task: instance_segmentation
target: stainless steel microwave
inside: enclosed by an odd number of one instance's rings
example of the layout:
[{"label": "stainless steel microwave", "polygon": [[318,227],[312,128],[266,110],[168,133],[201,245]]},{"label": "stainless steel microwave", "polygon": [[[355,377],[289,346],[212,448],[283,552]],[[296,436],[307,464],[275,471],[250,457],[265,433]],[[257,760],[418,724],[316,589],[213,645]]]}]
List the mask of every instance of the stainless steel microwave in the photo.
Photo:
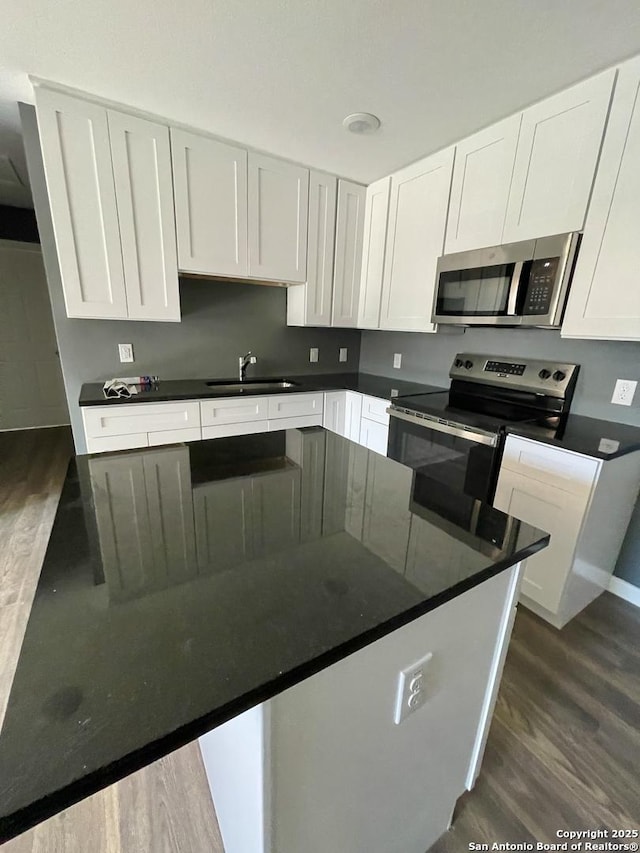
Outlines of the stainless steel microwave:
[{"label": "stainless steel microwave", "polygon": [[560,327],[581,235],[577,232],[441,256],[437,266],[437,283],[433,319],[437,324],[530,326],[552,328]]}]

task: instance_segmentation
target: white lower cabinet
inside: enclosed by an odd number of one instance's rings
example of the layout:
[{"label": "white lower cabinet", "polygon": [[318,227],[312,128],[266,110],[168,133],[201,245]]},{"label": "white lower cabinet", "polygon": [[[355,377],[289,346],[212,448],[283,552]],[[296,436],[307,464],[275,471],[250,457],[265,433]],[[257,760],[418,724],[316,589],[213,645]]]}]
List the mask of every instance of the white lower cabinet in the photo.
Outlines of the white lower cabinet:
[{"label": "white lower cabinet", "polygon": [[88,452],[93,453],[184,441],[198,440],[201,436],[200,406],[198,401],[186,401],[182,402],[115,404],[81,408]]},{"label": "white lower cabinet", "polygon": [[386,457],[388,440],[388,426],[368,419],[364,417],[361,419],[360,438],[360,443],[369,449]]},{"label": "white lower cabinet", "polygon": [[607,587],[636,501],[640,479],[640,452],[606,462],[521,437],[508,436],[494,499],[495,507],[552,535],[549,546],[526,560],[521,595],[521,602],[560,629]]},{"label": "white lower cabinet", "polygon": [[388,400],[373,397],[350,391],[340,391],[325,393],[325,407],[323,425],[326,429],[333,431],[386,457],[387,448],[389,415],[385,412],[389,404]]},{"label": "white lower cabinet", "polygon": [[323,428],[345,436],[347,396],[347,391],[337,391],[335,392],[329,392],[325,394],[323,418]]}]

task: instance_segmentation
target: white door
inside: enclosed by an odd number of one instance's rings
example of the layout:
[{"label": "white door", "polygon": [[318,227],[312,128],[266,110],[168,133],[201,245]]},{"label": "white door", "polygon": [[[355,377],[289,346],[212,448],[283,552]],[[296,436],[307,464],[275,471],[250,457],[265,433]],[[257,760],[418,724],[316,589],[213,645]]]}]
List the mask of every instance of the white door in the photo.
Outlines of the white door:
[{"label": "white door", "polygon": [[325,392],[323,416],[323,427],[340,435],[345,435],[345,425],[346,411],[347,391]]},{"label": "white door", "polygon": [[525,561],[525,571],[522,584],[522,592],[538,604],[554,613],[558,611],[565,584],[571,570],[585,510],[585,501],[583,497],[517,473],[503,467],[500,472],[494,500],[495,507],[510,515],[549,533],[551,537],[549,546]]},{"label": "white door", "polygon": [[511,242],[579,230],[583,227],[607,116],[615,74],[614,68],[524,110],[502,241]]},{"label": "white door", "polygon": [[362,395],[356,392],[348,391],[346,393],[345,426],[344,436],[354,442],[360,442],[360,436],[361,422],[363,399]]},{"label": "white door", "polygon": [[445,243],[445,253],[452,253],[501,244],[522,114],[517,114],[457,143]]},{"label": "white door", "polygon": [[310,173],[309,196],[309,215],[307,275],[304,324],[315,326],[331,326],[331,313],[334,273],[334,256],[336,221],[336,206],[337,180],[335,176],[313,171]]},{"label": "white door", "polygon": [[621,67],[581,246],[562,329],[563,337],[640,340],[640,287],[638,281],[640,266],[640,241],[637,236],[640,219],[640,59],[634,59]]},{"label": "white door", "polygon": [[39,246],[0,240],[0,430],[68,424],[69,418],[57,349],[46,278]]},{"label": "white door", "polygon": [[384,263],[391,182],[392,177],[388,176],[368,186],[366,192],[361,276],[358,321],[358,328],[378,329],[380,325],[380,315],[382,292]]},{"label": "white door", "polygon": [[248,273],[247,222],[247,151],[208,137],[171,128],[171,146],[175,199],[178,252],[178,265],[180,270],[195,273],[245,277]]},{"label": "white door", "polygon": [[175,224],[169,134],[168,128],[140,118],[109,110],[108,120],[124,270],[129,320],[180,321]]},{"label": "white door", "polygon": [[362,417],[360,423],[360,432],[359,443],[381,455],[386,456],[387,452],[389,426],[384,424]]},{"label": "white door", "polygon": [[346,181],[340,180],[338,184],[333,298],[332,325],[340,327],[357,327],[363,237],[365,196],[366,190],[364,186]]},{"label": "white door", "polygon": [[385,256],[380,327],[384,329],[431,332],[436,330],[431,320],[435,290],[437,261],[443,252],[446,221],[454,156],[453,147],[431,156],[396,173],[392,176],[386,252]]},{"label": "white door", "polygon": [[41,87],[36,87],[35,94],[38,124],[51,212],[64,293],[67,317],[127,319],[127,307],[112,163],[106,110],[100,106]]},{"label": "white door", "polygon": [[281,281],[304,282],[306,278],[309,171],[296,165],[274,158],[250,152],[248,162],[248,190],[249,276],[260,279],[271,279]]}]

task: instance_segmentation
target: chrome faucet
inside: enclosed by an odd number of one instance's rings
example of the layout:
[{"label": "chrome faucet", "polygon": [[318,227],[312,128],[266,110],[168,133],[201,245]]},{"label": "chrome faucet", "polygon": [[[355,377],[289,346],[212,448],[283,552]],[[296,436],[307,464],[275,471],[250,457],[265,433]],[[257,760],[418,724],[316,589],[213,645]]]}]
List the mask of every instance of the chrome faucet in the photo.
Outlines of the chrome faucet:
[{"label": "chrome faucet", "polygon": [[251,364],[256,364],[257,358],[251,354],[251,350],[243,356],[239,357],[239,379],[242,383],[246,380],[246,373],[247,367]]}]

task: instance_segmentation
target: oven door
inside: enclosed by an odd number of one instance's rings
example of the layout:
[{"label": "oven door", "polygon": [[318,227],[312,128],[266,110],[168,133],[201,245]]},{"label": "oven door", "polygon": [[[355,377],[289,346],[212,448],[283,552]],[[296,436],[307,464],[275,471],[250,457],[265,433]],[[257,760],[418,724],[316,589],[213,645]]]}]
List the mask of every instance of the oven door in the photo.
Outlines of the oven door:
[{"label": "oven door", "polygon": [[416,471],[416,483],[414,501],[463,527],[470,528],[477,502],[491,503],[495,490],[500,454],[500,436],[496,434],[472,431],[454,425],[431,421],[391,408],[387,456]]}]

